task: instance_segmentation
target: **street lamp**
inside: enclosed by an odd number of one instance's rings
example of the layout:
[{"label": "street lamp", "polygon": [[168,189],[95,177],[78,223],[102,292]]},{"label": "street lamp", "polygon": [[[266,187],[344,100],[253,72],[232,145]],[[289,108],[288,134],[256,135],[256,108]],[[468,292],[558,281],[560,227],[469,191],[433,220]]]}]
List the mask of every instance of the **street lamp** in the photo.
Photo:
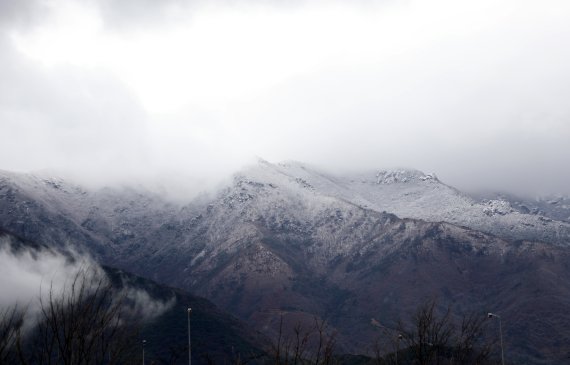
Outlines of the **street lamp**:
[{"label": "street lamp", "polygon": [[502,365],[504,365],[504,351],[503,344],[502,327],[501,318],[499,315],[492,313],[489,312],[488,314],[488,318],[496,318],[499,320],[500,334],[501,353]]},{"label": "street lamp", "polygon": [[397,339],[397,349],[395,357],[396,365],[398,365],[398,355],[400,348],[400,340],[404,339],[402,334],[398,334]]},{"label": "street lamp", "polygon": [[142,340],[142,364],[145,365],[145,350],[146,340]]},{"label": "street lamp", "polygon": [[191,328],[190,321],[191,313],[191,309],[189,306],[187,309],[188,328],[188,355],[189,359],[188,360],[189,365],[191,365]]}]

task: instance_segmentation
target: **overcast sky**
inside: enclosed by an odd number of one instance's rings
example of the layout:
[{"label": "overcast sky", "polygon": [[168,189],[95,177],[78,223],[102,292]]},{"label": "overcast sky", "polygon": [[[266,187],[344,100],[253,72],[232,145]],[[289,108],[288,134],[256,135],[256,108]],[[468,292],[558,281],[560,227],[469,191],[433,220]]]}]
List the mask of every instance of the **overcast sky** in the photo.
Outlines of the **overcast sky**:
[{"label": "overcast sky", "polygon": [[570,193],[570,5],[567,0],[478,0],[292,1],[284,6],[281,1],[21,0],[0,0],[0,169],[22,171],[45,169],[66,170],[98,183],[166,176],[195,184],[213,181],[259,156],[270,161],[297,160],[335,171],[403,166],[434,172],[444,181],[463,189],[504,189],[529,193],[554,191]]}]

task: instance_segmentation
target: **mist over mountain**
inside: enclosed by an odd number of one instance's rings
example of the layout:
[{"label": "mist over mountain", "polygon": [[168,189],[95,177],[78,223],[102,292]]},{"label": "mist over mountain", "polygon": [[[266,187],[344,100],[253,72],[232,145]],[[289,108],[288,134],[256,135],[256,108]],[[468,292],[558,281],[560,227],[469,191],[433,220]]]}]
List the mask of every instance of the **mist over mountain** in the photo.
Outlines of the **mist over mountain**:
[{"label": "mist over mountain", "polygon": [[0,3],[0,120],[0,169],[28,172],[47,168],[72,172],[86,184],[102,185],[148,179],[167,180],[182,175],[202,188],[239,169],[257,155],[274,162],[290,158],[323,167],[335,173],[405,165],[425,171],[436,171],[443,180],[462,190],[488,189],[528,194],[570,193],[566,165],[570,158],[568,114],[570,52],[560,45],[570,39],[570,6],[564,0],[508,2],[485,0],[474,3],[434,0],[428,6],[422,1],[295,1],[286,5],[273,1],[201,1],[171,0],[154,3],[60,0],[26,0]]}]

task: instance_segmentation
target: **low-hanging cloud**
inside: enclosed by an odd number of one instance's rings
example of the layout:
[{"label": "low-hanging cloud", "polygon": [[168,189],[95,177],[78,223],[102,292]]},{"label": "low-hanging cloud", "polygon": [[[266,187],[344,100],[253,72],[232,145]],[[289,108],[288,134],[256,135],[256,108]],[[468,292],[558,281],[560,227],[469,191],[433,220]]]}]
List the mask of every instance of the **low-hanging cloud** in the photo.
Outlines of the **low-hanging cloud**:
[{"label": "low-hanging cloud", "polygon": [[[100,265],[86,255],[77,253],[70,249],[65,254],[46,248],[35,249],[21,246],[16,249],[12,240],[9,236],[3,235],[0,239],[0,293],[0,312],[16,307],[25,311],[26,328],[30,328],[33,323],[38,319],[41,309],[41,302],[48,303],[52,294],[56,300],[63,295],[68,296],[72,294],[71,288],[76,279],[84,280],[88,291],[107,286],[110,280]],[[123,301],[124,311],[143,322],[155,319],[173,306],[177,299],[173,296],[165,301],[154,298],[144,290],[124,283],[122,287],[113,294],[115,299]]]},{"label": "low-hanging cloud", "polygon": [[141,319],[143,322],[150,321],[160,316],[173,307],[176,303],[176,297],[174,296],[165,301],[153,299],[148,292],[144,290],[131,287],[125,286],[120,294],[133,305],[128,309],[132,317]]},{"label": "low-hanging cloud", "polygon": [[564,46],[570,39],[570,5],[563,0],[483,1],[469,3],[446,0],[431,1],[296,2],[289,6],[260,1],[214,2],[171,0],[165,2],[55,1],[50,3],[28,0],[17,6],[2,2],[3,24],[0,28],[0,168],[21,171],[49,168],[71,171],[92,184],[165,179],[177,187],[208,186],[257,156],[273,161],[295,159],[336,171],[402,166],[436,172],[443,181],[467,189],[487,188],[527,193],[546,192],[569,192],[570,173],[565,167],[570,158],[570,108],[567,102],[570,96],[570,51]]},{"label": "low-hanging cloud", "polygon": [[40,295],[46,295],[51,289],[55,293],[61,293],[65,286],[69,284],[69,278],[75,277],[81,272],[89,267],[93,268],[93,275],[100,275],[100,270],[94,262],[87,258],[76,255],[72,258],[47,249],[37,251],[26,249],[13,250],[9,238],[0,237],[0,289],[3,294],[0,298],[0,307],[5,308],[17,305],[21,307],[28,307],[31,312],[35,313],[39,310],[37,306]]}]

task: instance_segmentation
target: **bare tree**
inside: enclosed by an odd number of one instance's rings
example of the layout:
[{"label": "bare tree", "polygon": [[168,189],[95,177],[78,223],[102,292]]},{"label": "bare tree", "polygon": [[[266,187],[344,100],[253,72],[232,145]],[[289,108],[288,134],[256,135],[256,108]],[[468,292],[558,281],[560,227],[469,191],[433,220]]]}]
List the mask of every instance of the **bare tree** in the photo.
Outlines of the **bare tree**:
[{"label": "bare tree", "polygon": [[438,316],[435,310],[436,304],[436,300],[430,300],[419,307],[412,319],[412,327],[408,329],[401,322],[399,326],[404,342],[416,361],[421,365],[426,365],[434,363],[439,364],[440,353],[446,349],[450,343],[454,329],[450,319],[450,310],[448,308],[443,316]]},{"label": "bare tree", "polygon": [[336,342],[336,333],[329,334],[327,330],[327,325],[326,321],[315,318],[315,327],[316,333],[318,337],[318,346],[315,355],[314,365],[332,365],[335,361],[334,356],[334,349]]},{"label": "bare tree", "polygon": [[292,364],[295,365],[301,364],[305,356],[307,349],[310,333],[308,332],[303,332],[301,324],[297,323],[293,329],[294,333],[293,355]]},{"label": "bare tree", "polygon": [[44,365],[59,364],[65,365],[120,364],[128,363],[135,345],[137,331],[132,318],[130,317],[125,295],[115,291],[104,275],[99,275],[93,270],[84,270],[79,272],[61,292],[57,292],[52,284],[45,298],[40,295],[40,313],[37,326],[23,348],[28,349],[28,353],[23,352],[21,358],[22,362]]},{"label": "bare tree", "polygon": [[335,333],[330,333],[326,321],[315,318],[313,326],[305,330],[300,323],[297,323],[293,329],[293,336],[291,337],[284,334],[283,325],[283,318],[281,318],[277,340],[272,344],[270,354],[271,358],[270,362],[275,365],[331,365],[335,364],[334,350],[336,342],[336,337]]},{"label": "bare tree", "polygon": [[454,342],[453,357],[454,362],[458,364],[481,364],[487,361],[489,358],[491,350],[491,342],[485,341],[484,336],[485,331],[486,317],[472,313],[467,315],[463,316],[460,327],[460,331]]},{"label": "bare tree", "polygon": [[436,308],[437,300],[429,300],[420,306],[413,317],[410,326],[406,326],[400,321],[399,330],[406,347],[405,352],[407,358],[401,359],[400,364],[412,363],[421,365],[442,364],[482,364],[489,363],[490,343],[485,341],[484,334],[485,316],[476,313],[472,313],[462,316],[458,326],[454,321],[449,307],[443,314],[438,315]]},{"label": "bare tree", "polygon": [[0,364],[6,364],[15,363],[17,360],[17,347],[20,336],[23,323],[24,312],[14,305],[12,308],[6,308],[0,312]]}]

